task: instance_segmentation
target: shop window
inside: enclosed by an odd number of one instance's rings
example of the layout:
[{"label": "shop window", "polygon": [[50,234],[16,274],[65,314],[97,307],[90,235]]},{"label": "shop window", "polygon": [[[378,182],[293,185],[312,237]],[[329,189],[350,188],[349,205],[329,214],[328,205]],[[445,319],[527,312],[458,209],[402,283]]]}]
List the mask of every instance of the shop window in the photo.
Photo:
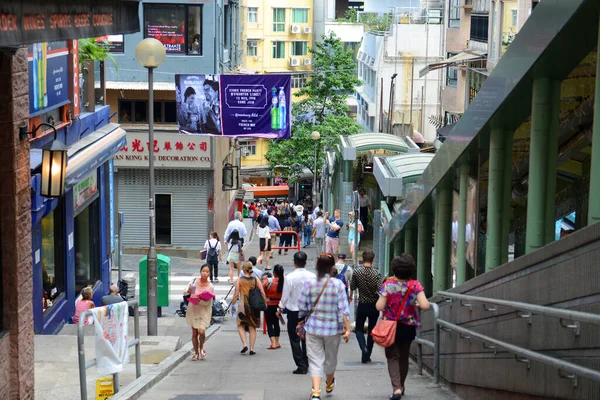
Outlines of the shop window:
[{"label": "shop window", "polygon": [[258,8],[256,7],[249,7],[248,10],[248,22],[251,23],[257,23]]},{"label": "shop window", "polygon": [[307,42],[305,41],[293,41],[295,42],[291,42],[292,52],[292,56],[306,56],[307,54]]},{"label": "shop window", "polygon": [[41,259],[42,269],[43,301],[43,308],[44,312],[53,306],[59,296],[63,295],[65,287],[64,266],[61,255],[63,250],[62,241],[63,230],[62,229],[62,220],[60,206],[41,219],[42,236]]},{"label": "shop window", "polygon": [[75,218],[74,225],[75,269],[75,281],[77,294],[86,286],[93,285],[100,279],[99,229],[99,200],[97,199],[79,213]]},{"label": "shop window", "polygon": [[449,13],[449,27],[460,27],[460,0],[450,0]]},{"label": "shop window", "polygon": [[[147,101],[141,100],[119,100],[119,122],[124,123],[148,123],[148,116]],[[173,101],[154,101],[154,122],[159,123],[176,123],[176,103]]]},{"label": "shop window", "polygon": [[171,194],[157,194],[155,197],[156,223],[156,243],[160,245],[170,245],[172,241],[171,239],[172,229],[171,199]]},{"label": "shop window", "polygon": [[283,8],[274,8],[273,11],[273,32],[284,32],[285,30],[285,9]]},{"label": "shop window", "polygon": [[308,23],[308,9],[293,9],[292,12],[292,23]]},{"label": "shop window", "polygon": [[308,78],[308,74],[304,73],[302,74],[292,74],[291,79],[291,87],[295,89],[299,89],[304,87],[306,84]]},{"label": "shop window", "polygon": [[247,43],[247,56],[257,56],[257,46],[258,44],[256,40],[248,40]]},{"label": "shop window", "polygon": [[272,58],[275,59],[283,59],[285,56],[285,43],[281,41],[274,41],[273,44],[273,49]]},{"label": "shop window", "polygon": [[202,6],[191,5],[151,4],[144,3],[144,36],[158,39],[164,46],[167,53],[195,55],[202,55]]},{"label": "shop window", "polygon": [[176,102],[172,101],[171,101],[167,102],[163,102],[164,111],[163,116],[164,114],[164,122],[167,123],[177,123]]}]

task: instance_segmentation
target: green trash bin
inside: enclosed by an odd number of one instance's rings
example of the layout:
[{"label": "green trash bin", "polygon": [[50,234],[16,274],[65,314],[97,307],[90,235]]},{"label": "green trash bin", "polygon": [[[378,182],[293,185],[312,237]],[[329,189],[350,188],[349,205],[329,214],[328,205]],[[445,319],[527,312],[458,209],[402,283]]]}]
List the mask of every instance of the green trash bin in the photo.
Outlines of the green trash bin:
[{"label": "green trash bin", "polygon": [[[157,272],[158,284],[157,303],[158,307],[165,307],[169,306],[169,287],[170,265],[170,258],[161,254],[157,254]],[[147,306],[147,255],[139,261],[139,285],[140,289],[139,298],[139,306]]]}]

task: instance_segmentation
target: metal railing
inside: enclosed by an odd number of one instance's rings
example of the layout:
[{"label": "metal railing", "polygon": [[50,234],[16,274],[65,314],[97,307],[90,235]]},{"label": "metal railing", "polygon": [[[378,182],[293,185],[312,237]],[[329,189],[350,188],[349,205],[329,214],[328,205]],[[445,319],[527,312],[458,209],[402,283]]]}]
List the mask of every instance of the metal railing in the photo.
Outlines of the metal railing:
[{"label": "metal railing", "polygon": [[[96,358],[86,361],[85,357],[84,338],[84,332],[85,322],[88,316],[90,316],[92,312],[91,310],[87,310],[80,314],[77,330],[78,342],[78,348],[80,388],[81,400],[87,400],[87,383],[86,370],[91,367],[96,365]],[[126,303],[134,309],[134,331],[135,339],[127,342],[127,348],[135,346],[136,379],[141,377],[141,348],[139,317],[139,306],[137,300],[131,300]],[[118,373],[114,373],[113,378],[114,392],[117,393],[119,389],[119,384]]]},{"label": "metal railing", "polygon": [[[536,361],[557,368],[559,377],[573,380],[574,387],[578,387],[578,380],[580,376],[600,383],[600,371],[595,370],[502,341],[441,319],[439,315],[439,308],[437,304],[431,303],[434,315],[434,338],[433,342],[424,339],[418,334],[414,342],[418,345],[417,352],[418,373],[422,374],[423,363],[422,346],[424,345],[434,349],[434,382],[439,384],[440,356],[440,330],[449,332],[454,331],[458,332],[461,339],[475,339],[481,341],[486,349],[502,349],[514,355],[516,361],[526,363],[528,368],[531,368],[531,361]],[[600,325],[600,315],[551,307],[542,306],[519,302],[439,291],[437,294],[448,301],[458,300],[462,306],[473,309],[473,303],[481,303],[485,311],[497,313],[497,307],[506,307],[515,310],[519,317],[527,319],[529,324],[532,324],[532,318],[534,314],[559,318],[561,326],[568,329],[573,329],[576,336],[580,336],[580,327],[581,323]],[[572,323],[565,323],[565,321],[572,321]]]}]

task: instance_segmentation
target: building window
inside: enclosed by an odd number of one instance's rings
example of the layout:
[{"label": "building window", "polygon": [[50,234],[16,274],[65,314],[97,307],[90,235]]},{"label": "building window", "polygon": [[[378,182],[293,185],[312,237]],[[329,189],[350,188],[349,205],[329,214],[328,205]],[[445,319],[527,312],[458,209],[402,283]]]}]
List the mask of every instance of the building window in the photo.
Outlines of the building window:
[{"label": "building window", "polygon": [[246,142],[240,142],[240,143],[242,150],[242,155],[245,156],[255,156],[256,154],[256,141],[248,141]]},{"label": "building window", "polygon": [[[148,102],[145,100],[125,100],[121,99],[119,102],[119,123],[148,123]],[[159,123],[177,123],[176,110],[176,103],[173,101],[156,101],[154,104],[154,122]]]},{"label": "building window", "polygon": [[516,9],[511,9],[511,13],[512,25],[513,28],[516,28],[517,24],[518,10]]},{"label": "building window", "polygon": [[79,292],[85,287],[89,285],[93,285],[100,279],[99,246],[99,200],[96,199],[75,217],[74,230],[75,254],[75,279],[76,291]]},{"label": "building window", "polygon": [[449,27],[459,27],[460,25],[460,0],[450,0],[449,11]]},{"label": "building window", "polygon": [[62,248],[62,221],[60,207],[57,207],[41,220],[42,236],[41,261],[42,265],[43,303],[44,312],[50,308],[58,297],[64,293],[65,278],[64,275],[64,266],[60,256]]},{"label": "building window", "polygon": [[[457,87],[458,72],[458,68],[455,66],[448,66],[446,69],[446,86],[451,87]],[[459,53],[447,53],[447,58],[451,58]]]},{"label": "building window", "polygon": [[273,51],[272,58],[275,59],[283,59],[285,56],[285,42],[281,41],[274,41],[273,44]]},{"label": "building window", "polygon": [[488,15],[472,14],[471,16],[470,39],[480,42],[487,43],[488,41],[488,27],[489,17]]},{"label": "building window", "polygon": [[299,9],[292,9],[292,23],[308,23],[308,9],[303,9],[297,8]]},{"label": "building window", "polygon": [[298,89],[303,88],[306,84],[308,78],[308,74],[304,73],[300,74],[292,74],[291,77],[291,87],[294,89]]},{"label": "building window", "polygon": [[251,23],[257,23],[258,8],[256,7],[249,7],[248,10],[248,22]]},{"label": "building window", "polygon": [[285,9],[283,8],[274,8],[273,11],[273,32],[284,32],[285,30]]},{"label": "building window", "polygon": [[307,55],[307,42],[305,41],[293,41],[295,42],[291,42],[292,56],[303,56]]},{"label": "building window", "polygon": [[156,38],[162,43],[168,53],[195,55],[202,55],[202,6],[193,6],[162,4],[152,4],[144,3],[144,36]]},{"label": "building window", "polygon": [[172,209],[171,205],[172,203],[170,194],[155,194],[156,214],[156,243],[160,245],[171,245],[172,241],[171,237],[172,233]]},{"label": "building window", "polygon": [[255,40],[248,40],[247,43],[247,56],[257,56],[257,41]]}]

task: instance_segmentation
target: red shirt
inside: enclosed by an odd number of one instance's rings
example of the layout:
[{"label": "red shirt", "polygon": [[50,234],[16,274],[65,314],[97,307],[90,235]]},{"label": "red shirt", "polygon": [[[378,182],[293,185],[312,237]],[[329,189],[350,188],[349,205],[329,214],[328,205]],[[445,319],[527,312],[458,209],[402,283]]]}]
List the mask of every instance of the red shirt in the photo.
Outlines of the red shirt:
[{"label": "red shirt", "polygon": [[277,291],[278,285],[278,278],[271,278],[271,284],[267,290],[269,283],[267,279],[263,280],[263,287],[265,291],[266,297],[268,298],[267,303],[268,306],[274,305],[278,305],[282,297],[282,293]]}]

